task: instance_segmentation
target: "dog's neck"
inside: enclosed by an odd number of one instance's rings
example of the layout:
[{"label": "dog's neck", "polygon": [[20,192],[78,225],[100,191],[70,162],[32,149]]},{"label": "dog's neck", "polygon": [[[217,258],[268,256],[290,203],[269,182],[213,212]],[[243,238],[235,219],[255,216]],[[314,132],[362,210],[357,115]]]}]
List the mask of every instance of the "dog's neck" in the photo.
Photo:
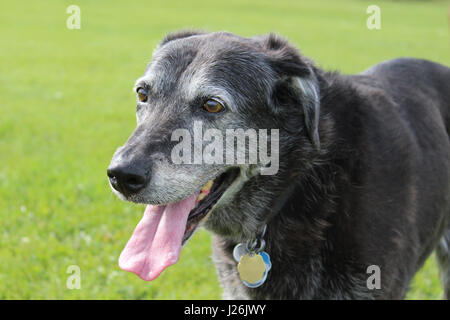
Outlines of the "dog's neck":
[{"label": "dog's neck", "polygon": [[[238,292],[234,293],[232,297],[259,299],[271,298],[271,299],[307,297],[312,298],[315,294],[316,286],[320,281],[320,276],[322,264],[322,255],[327,244],[327,231],[332,222],[330,218],[336,211],[336,198],[337,180],[340,180],[339,172],[332,164],[323,164],[307,172],[286,178],[284,186],[273,196],[272,203],[266,208],[267,212],[263,215],[268,219],[260,222],[267,225],[267,229],[264,239],[266,243],[265,251],[269,254],[272,261],[272,268],[264,285],[255,289],[247,288],[240,284]],[[237,242],[223,238],[215,237],[216,244],[214,250],[222,254],[215,254],[215,259],[226,259],[217,265],[219,274],[232,274],[236,282],[240,282],[237,275],[236,262],[232,257],[232,251]],[[297,279],[301,278],[301,281],[287,281],[293,277]],[[305,283],[303,287],[296,287],[300,283]],[[271,296],[275,291],[279,296]],[[229,285],[224,281],[225,289]]]},{"label": "dog's neck", "polygon": [[[359,99],[354,91],[353,96],[337,97],[332,87],[344,80],[334,75],[333,84],[322,82],[322,108],[320,132],[322,149],[313,155],[309,154],[291,152],[280,164],[280,169],[277,177],[262,176],[254,177],[263,188],[271,190],[271,203],[263,209],[267,212],[259,213],[261,226],[268,225],[265,237],[267,251],[271,257],[273,266],[265,284],[259,288],[253,289],[240,286],[241,292],[234,295],[242,298],[249,297],[258,299],[269,298],[311,298],[317,295],[316,289],[320,281],[324,263],[323,259],[330,247],[329,238],[333,224],[338,223],[337,212],[343,209],[336,195],[350,188],[352,178],[345,174],[353,164],[351,149],[347,150],[344,137],[336,136],[333,120],[329,113],[334,108],[340,108],[337,104],[349,103],[349,99]],[[222,272],[234,275],[238,282],[236,264],[231,255],[232,251],[237,242],[216,236],[214,250],[227,256],[222,266],[218,265],[219,277]],[[334,159],[330,158],[327,148],[333,148]],[[331,135],[341,139],[339,143],[330,140]],[[276,297],[271,296],[272,291],[280,295]],[[299,283],[304,283],[303,287],[297,287]],[[285,280],[291,278],[298,279],[294,281]],[[285,156],[280,153],[280,160]],[[221,254],[214,254],[216,259]],[[336,147],[341,149],[336,153]]]}]

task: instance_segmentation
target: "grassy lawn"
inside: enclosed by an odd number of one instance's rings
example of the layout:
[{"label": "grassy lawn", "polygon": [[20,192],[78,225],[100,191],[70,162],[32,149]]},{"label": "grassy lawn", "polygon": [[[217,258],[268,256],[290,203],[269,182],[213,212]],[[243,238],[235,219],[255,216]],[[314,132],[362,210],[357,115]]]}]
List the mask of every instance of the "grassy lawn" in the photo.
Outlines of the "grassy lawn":
[{"label": "grassy lawn", "polygon": [[[210,238],[208,232],[199,232],[182,251],[179,263],[165,271],[155,282],[144,282],[132,274],[121,271],[117,265],[118,256],[143,213],[143,207],[122,202],[112,195],[106,180],[106,168],[115,149],[124,142],[135,126],[135,96],[131,90],[136,78],[142,74],[156,44],[167,32],[182,28],[201,28],[209,31],[226,30],[246,36],[275,31],[286,36],[323,67],[348,72],[359,72],[382,60],[402,56],[422,57],[450,65],[449,31],[446,1],[365,1],[361,0],[325,1],[268,0],[188,1],[102,1],[21,0],[1,2],[0,10],[0,299],[214,299],[222,297],[210,255]],[[442,294],[434,260],[429,260],[412,284],[408,299],[438,299]],[[382,30],[369,31],[366,27],[366,6],[375,3],[381,7]],[[75,3],[81,7],[81,30],[66,29],[66,7]],[[81,290],[66,289],[67,269],[72,264],[81,268]]]}]

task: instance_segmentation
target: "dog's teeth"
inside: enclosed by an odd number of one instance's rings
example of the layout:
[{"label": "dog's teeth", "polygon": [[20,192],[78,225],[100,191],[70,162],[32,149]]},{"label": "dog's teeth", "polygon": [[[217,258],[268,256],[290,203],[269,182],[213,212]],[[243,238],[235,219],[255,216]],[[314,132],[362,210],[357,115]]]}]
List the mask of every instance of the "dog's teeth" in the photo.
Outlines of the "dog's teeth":
[{"label": "dog's teeth", "polygon": [[201,189],[201,190],[199,194],[196,201],[198,202],[202,200],[208,195],[213,183],[213,180],[211,180],[205,184]]},{"label": "dog's teeth", "polygon": [[211,189],[213,182],[213,180],[211,180],[205,184],[201,189],[201,191],[206,191],[210,189]]},{"label": "dog's teeth", "polygon": [[200,193],[197,198],[197,201],[199,201],[203,200],[206,196],[208,194],[202,193]]}]

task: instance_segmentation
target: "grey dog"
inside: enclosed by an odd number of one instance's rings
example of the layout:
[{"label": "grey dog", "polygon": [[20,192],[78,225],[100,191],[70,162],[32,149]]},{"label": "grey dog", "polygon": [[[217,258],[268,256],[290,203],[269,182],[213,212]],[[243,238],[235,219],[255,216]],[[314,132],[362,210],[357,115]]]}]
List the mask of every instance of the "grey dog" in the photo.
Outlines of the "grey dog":
[{"label": "grey dog", "polygon": [[[213,257],[226,299],[400,299],[405,297],[411,279],[435,248],[446,297],[450,297],[450,68],[427,60],[402,58],[382,62],[357,75],[345,75],[320,69],[286,40],[274,34],[245,38],[225,32],[211,33],[183,31],[167,35],[156,49],[144,74],[134,85],[138,96],[136,129],[126,143],[117,150],[108,169],[110,183],[115,193],[122,199],[148,205],[145,213],[119,260],[120,267],[152,281],[168,266],[177,262],[180,248],[201,224],[213,234]],[[195,121],[201,121],[203,128],[225,133],[230,128],[279,130],[279,168],[274,175],[262,175],[261,170],[267,163],[238,164],[172,163],[171,155],[176,142],[171,137],[175,129],[183,128],[192,134]],[[238,243],[250,243],[254,240],[265,241],[265,251],[270,256],[272,267],[264,283],[256,288],[248,288],[241,280],[232,250]],[[369,286],[373,265],[379,272],[378,286]],[[203,199],[196,198],[209,180],[214,180]]]}]

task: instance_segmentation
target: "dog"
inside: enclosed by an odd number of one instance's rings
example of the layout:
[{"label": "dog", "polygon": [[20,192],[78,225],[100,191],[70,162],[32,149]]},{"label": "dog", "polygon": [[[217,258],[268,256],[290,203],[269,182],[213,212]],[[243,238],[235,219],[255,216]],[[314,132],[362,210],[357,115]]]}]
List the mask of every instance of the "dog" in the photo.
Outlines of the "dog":
[{"label": "dog", "polygon": [[[450,68],[427,60],[402,58],[382,62],[359,74],[353,75],[324,71],[303,55],[283,37],[273,34],[245,38],[226,32],[179,31],[167,35],[157,47],[143,76],[137,80],[134,89],[137,94],[137,127],[126,143],[116,151],[107,171],[112,190],[123,200],[147,204],[144,215],[119,258],[119,266],[146,280],[155,280],[163,270],[177,261],[182,247],[200,225],[212,233],[213,257],[225,299],[401,299],[405,297],[410,281],[435,248],[446,298],[450,297]],[[277,130],[278,149],[271,152],[272,161],[233,164],[216,162],[174,163],[174,150],[183,139],[185,147],[198,151],[207,144],[204,140],[195,144],[187,137],[194,134],[196,124],[201,123],[202,129],[224,134],[229,128]],[[247,250],[237,258],[241,260],[244,253],[253,257],[262,254],[255,247],[263,247],[272,268],[265,268],[265,278],[252,288],[243,278],[235,253],[239,243]],[[270,166],[276,152],[280,161],[272,174],[262,174],[262,170]],[[181,128],[186,135],[173,137],[173,132]],[[249,142],[240,151],[249,156]]]}]

